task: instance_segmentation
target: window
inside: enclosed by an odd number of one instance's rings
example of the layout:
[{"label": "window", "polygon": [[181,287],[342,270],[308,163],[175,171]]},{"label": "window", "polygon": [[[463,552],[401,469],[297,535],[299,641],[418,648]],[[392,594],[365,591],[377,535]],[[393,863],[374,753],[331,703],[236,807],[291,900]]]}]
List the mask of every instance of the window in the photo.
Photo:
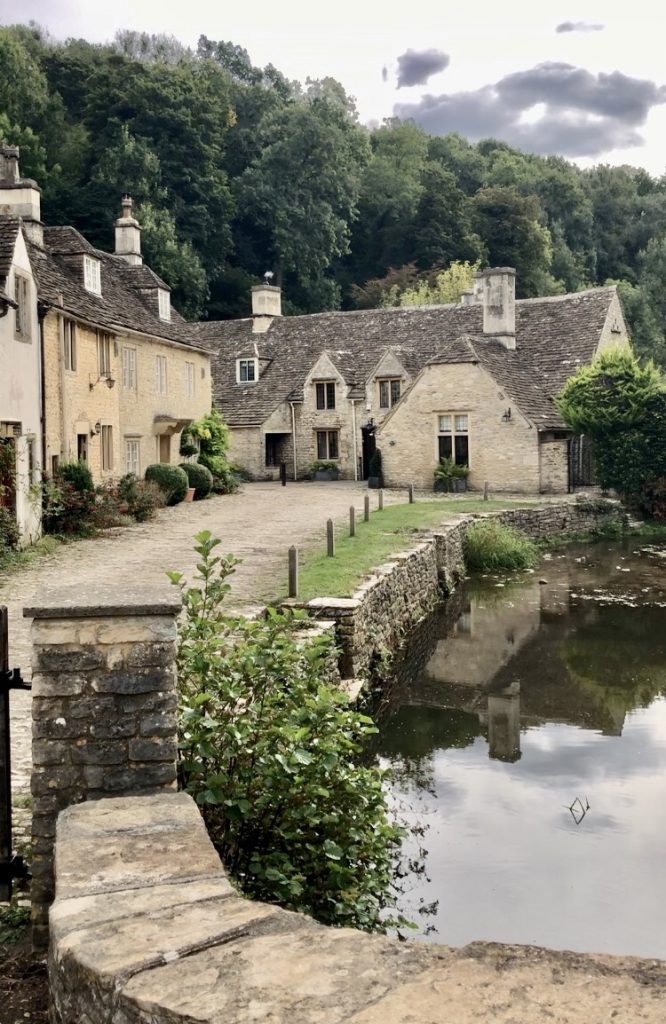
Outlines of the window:
[{"label": "window", "polygon": [[28,471],[29,482],[31,485],[38,483],[38,477],[36,457],[36,442],[33,437],[29,437],[27,441]]},{"label": "window", "polygon": [[439,459],[451,458],[458,465],[469,465],[469,414],[456,414],[450,413],[438,416],[438,441]]},{"label": "window", "polygon": [[156,356],[156,390],[158,394],[167,394],[167,360],[165,356]]},{"label": "window", "polygon": [[98,331],[97,338],[97,350],[98,372],[100,377],[111,377],[111,337],[107,334]]},{"label": "window", "polygon": [[256,382],[257,376],[257,359],[239,359],[237,362],[237,383],[251,383]]},{"label": "window", "polygon": [[333,460],[339,458],[339,433],[336,429],[329,431],[317,431],[317,458],[320,460]]},{"label": "window", "polygon": [[122,353],[123,387],[128,390],[137,391],[137,352],[135,348],[131,347],[123,347]]},{"label": "window", "polygon": [[135,438],[126,438],[125,444],[126,452],[126,472],[139,477],[140,473],[140,440]]},{"label": "window", "polygon": [[101,295],[101,282],[100,261],[90,256],[84,255],[83,259],[84,263],[84,285],[85,289],[97,295]]},{"label": "window", "polygon": [[335,381],[329,381],[327,382],[320,382],[316,383],[316,408],[319,410],[335,408]]},{"label": "window", "polygon": [[76,351],[76,326],[73,320],[64,319],[63,324],[64,364],[66,370],[72,371],[76,371],[77,366]]},{"label": "window", "polygon": [[166,321],[170,321],[171,317],[170,300],[170,293],[163,289],[158,289],[158,304],[159,318]]},{"label": "window", "polygon": [[385,409],[391,408],[399,400],[401,392],[401,379],[387,379],[379,381],[380,408]]},{"label": "window", "polygon": [[89,440],[88,433],[79,433],[77,436],[77,460],[81,462],[88,462],[88,444]]},{"label": "window", "polygon": [[112,425],[102,425],[101,430],[101,462],[103,471],[108,471],[113,469],[113,446]]},{"label": "window", "polygon": [[186,361],[185,365],[186,375],[185,384],[186,382],[186,397],[194,397],[195,393],[195,366],[193,362]]},{"label": "window", "polygon": [[14,287],[14,298],[17,304],[15,312],[15,332],[16,336],[24,340],[30,340],[29,280],[19,274],[15,274]]}]

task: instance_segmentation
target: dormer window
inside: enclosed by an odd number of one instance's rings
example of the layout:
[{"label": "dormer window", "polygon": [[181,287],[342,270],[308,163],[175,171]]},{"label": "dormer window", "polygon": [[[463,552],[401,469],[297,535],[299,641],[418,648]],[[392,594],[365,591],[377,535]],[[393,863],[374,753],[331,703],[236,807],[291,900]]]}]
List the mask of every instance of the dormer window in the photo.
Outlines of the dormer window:
[{"label": "dormer window", "polygon": [[170,293],[163,289],[157,289],[158,299],[159,318],[166,321],[170,321],[171,317],[170,298]]},{"label": "dormer window", "polygon": [[254,358],[237,359],[237,383],[253,383],[257,381],[258,377],[258,359]]},{"label": "dormer window", "polygon": [[97,295],[101,295],[101,274],[100,261],[85,254],[83,258],[84,266],[84,285],[85,289]]}]

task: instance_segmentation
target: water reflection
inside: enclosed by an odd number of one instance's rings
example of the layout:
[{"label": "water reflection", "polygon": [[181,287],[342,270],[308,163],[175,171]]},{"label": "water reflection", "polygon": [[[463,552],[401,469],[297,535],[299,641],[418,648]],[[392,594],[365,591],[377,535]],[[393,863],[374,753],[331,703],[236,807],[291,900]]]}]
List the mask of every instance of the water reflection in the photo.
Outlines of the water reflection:
[{"label": "water reflection", "polygon": [[[398,667],[393,698],[379,738],[379,755],[396,770],[391,796],[412,819],[429,824],[427,872],[411,880],[401,908],[409,917],[438,900],[437,940],[458,944],[480,938],[666,957],[666,939],[654,909],[666,900],[666,883],[660,871],[666,846],[666,674],[666,591],[661,553],[636,550],[630,546],[606,545],[571,550],[546,562],[532,578],[500,586],[492,578],[460,591],[448,607],[421,628],[405,661]],[[578,797],[586,814],[568,810]]]}]

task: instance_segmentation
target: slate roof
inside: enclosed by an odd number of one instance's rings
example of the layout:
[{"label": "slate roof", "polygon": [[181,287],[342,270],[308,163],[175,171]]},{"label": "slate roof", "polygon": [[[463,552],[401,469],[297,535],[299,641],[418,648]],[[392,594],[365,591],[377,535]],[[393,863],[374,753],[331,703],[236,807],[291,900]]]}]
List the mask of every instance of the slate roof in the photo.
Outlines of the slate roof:
[{"label": "slate roof", "polygon": [[[615,290],[612,286],[569,295],[516,301],[516,350],[507,350],[500,342],[484,338],[482,305],[455,305],[395,308],[274,318],[267,332],[252,334],[252,318],[192,325],[194,338],[211,351],[215,400],[232,426],[260,425],[281,402],[301,399],[305,378],[321,354],[326,352],[345,380],[351,397],[362,397],[364,383],[373,372],[382,354],[390,348],[413,378],[426,364],[434,362],[480,362],[522,411],[541,427],[564,427],[553,401],[568,377],[581,365],[592,362]],[[236,384],[236,358],[255,356],[264,361],[258,383],[251,385]]]},{"label": "slate roof", "polygon": [[[141,293],[140,289],[157,287],[169,289],[154,272],[144,265],[133,267],[122,258],[94,248],[78,231],[71,227],[45,227],[44,232],[44,247],[39,246],[26,239],[34,275],[37,281],[39,301],[47,305],[53,305],[76,317],[113,332],[125,328],[147,334],[164,340],[195,347],[200,347],[193,335],[192,326],[187,323],[172,306],[171,321],[162,320],[158,314],[156,301]],[[97,295],[86,290],[83,284],[83,269],[77,265],[77,259],[84,254],[91,255],[100,261],[102,295]]]},{"label": "slate roof", "polygon": [[0,216],[0,281],[5,280],[9,274],[10,268],[14,253],[16,239],[19,228],[19,223],[18,219],[10,217]]}]

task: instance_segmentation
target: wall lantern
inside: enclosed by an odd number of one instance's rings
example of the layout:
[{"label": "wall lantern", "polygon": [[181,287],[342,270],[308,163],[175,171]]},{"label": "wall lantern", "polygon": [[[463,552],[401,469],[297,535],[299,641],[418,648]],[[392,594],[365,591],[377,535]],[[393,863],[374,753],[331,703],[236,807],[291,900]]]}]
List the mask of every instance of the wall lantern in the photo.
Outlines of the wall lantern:
[{"label": "wall lantern", "polygon": [[97,421],[94,426],[92,431],[91,432],[91,436],[98,435],[101,433],[102,426],[100,421]]},{"label": "wall lantern", "polygon": [[510,422],[511,420],[511,409],[509,406],[502,415],[502,418],[501,416],[503,422]]},{"label": "wall lantern", "polygon": [[107,374],[101,374],[95,382],[89,381],[89,389],[92,391],[99,382],[103,380],[106,384],[109,389],[113,388],[115,384],[115,379]]}]

